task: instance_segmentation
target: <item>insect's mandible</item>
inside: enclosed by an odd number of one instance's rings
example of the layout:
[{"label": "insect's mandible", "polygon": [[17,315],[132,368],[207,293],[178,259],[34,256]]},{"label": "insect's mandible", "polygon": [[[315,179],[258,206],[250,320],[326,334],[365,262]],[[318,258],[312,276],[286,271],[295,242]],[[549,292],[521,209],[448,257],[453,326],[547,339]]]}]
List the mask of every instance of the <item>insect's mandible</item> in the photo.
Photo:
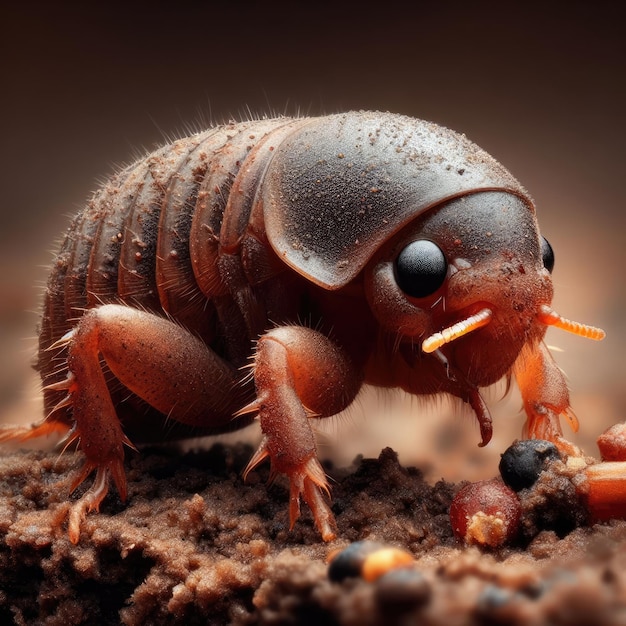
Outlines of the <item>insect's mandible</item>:
[{"label": "insect's mandible", "polygon": [[434,124],[387,113],[355,112],[316,118],[278,118],[227,124],[173,142],[120,171],[97,191],[71,225],[50,273],[44,302],[37,366],[44,384],[45,418],[30,428],[4,427],[0,439],[24,439],[60,431],[84,453],[85,461],[74,488],[96,471],[94,485],[71,507],[69,537],[77,543],[85,513],[98,508],[112,481],[125,499],[124,446],[161,439],[216,433],[242,428],[258,417],[264,437],[245,473],[268,457],[274,473],[285,473],[290,483],[290,521],[293,526],[304,498],[324,539],[335,537],[335,521],[328,503],[328,481],[318,459],[310,420],[334,415],[350,405],[363,384],[401,388],[412,394],[450,394],[471,406],[480,426],[482,446],[490,440],[493,425],[479,389],[511,375],[518,381],[527,415],[526,436],[550,440],[567,449],[559,421],[562,415],[575,424],[565,380],[542,340],[549,324],[599,340],[603,331],[564,319],[551,308],[553,252],[538,228],[533,201],[521,185],[503,166],[463,136]]}]

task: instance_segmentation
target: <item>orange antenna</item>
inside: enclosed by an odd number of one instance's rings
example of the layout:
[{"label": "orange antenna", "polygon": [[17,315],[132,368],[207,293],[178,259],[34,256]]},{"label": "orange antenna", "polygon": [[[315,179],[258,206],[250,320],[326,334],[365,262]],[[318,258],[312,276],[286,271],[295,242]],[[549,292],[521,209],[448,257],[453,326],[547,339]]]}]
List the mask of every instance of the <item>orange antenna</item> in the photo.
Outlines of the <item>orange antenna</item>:
[{"label": "orange antenna", "polygon": [[539,321],[546,325],[552,325],[577,335],[594,340],[601,340],[605,337],[606,333],[601,329],[569,320],[561,316],[547,305],[541,305],[538,316]]},{"label": "orange antenna", "polygon": [[491,321],[493,313],[490,308],[484,308],[477,313],[446,328],[439,332],[433,334],[423,341],[422,346],[422,350],[427,353],[432,353],[443,345],[451,342],[487,324]]}]

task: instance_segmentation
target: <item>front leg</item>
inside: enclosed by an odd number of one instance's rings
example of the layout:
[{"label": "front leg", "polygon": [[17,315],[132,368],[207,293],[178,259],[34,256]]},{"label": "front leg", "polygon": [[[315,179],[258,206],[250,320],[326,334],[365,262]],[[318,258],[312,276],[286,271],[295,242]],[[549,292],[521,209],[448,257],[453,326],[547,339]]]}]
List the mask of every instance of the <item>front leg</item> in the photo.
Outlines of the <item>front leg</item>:
[{"label": "front leg", "polygon": [[570,406],[569,392],[563,373],[557,365],[543,341],[536,344],[527,344],[516,361],[513,369],[522,397],[527,419],[524,429],[524,435],[529,438],[549,440],[556,444],[562,451],[569,455],[582,456],[580,449],[563,437],[560,421],[561,416],[567,418],[574,433],[578,430],[578,421]]},{"label": "front leg", "polygon": [[300,513],[301,495],[312,510],[316,524],[325,541],[335,538],[335,524],[334,517],[324,497],[329,493],[327,479],[318,459],[314,437],[309,421],[309,417],[326,417],[338,413],[351,403],[361,386],[361,378],[356,372],[347,355],[327,337],[319,332],[301,326],[286,326],[271,330],[259,339],[253,365],[258,399],[239,413],[258,411],[264,439],[246,469],[245,475],[265,458],[271,458],[272,473],[285,473],[290,479],[290,527],[292,528]]},{"label": "front leg", "polygon": [[527,416],[524,434],[530,438],[545,439],[554,442],[560,450],[569,456],[584,457],[584,462],[575,478],[575,484],[579,494],[584,500],[593,521],[626,518],[626,448],[623,438],[626,428],[621,424],[614,426],[603,434],[597,441],[604,461],[598,462],[584,456],[581,450],[563,437],[559,417],[565,416],[575,432],[578,428],[578,422],[570,407],[569,395],[564,376],[544,344],[525,347],[515,364],[514,370],[522,395]]}]

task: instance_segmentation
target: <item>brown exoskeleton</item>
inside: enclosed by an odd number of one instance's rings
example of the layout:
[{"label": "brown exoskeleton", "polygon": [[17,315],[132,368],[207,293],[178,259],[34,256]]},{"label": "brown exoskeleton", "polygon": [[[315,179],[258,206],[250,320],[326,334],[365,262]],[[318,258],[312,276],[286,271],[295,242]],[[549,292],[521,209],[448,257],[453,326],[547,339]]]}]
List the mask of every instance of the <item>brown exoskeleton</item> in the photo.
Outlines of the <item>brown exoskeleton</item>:
[{"label": "brown exoskeleton", "polygon": [[221,432],[241,428],[258,416],[264,437],[246,472],[268,457],[273,471],[288,475],[291,487],[290,514],[292,526],[298,516],[301,496],[308,503],[324,540],[335,536],[326,476],[318,460],[310,420],[334,415],[350,405],[364,383],[401,388],[413,394],[450,394],[469,404],[478,418],[483,446],[491,439],[492,423],[479,389],[513,374],[520,388],[527,416],[526,435],[552,440],[567,450],[572,448],[561,435],[560,415],[574,421],[565,380],[542,341],[548,324],[599,340],[603,331],[565,320],[552,310],[552,249],[539,233],[533,202],[519,183],[499,163],[462,136],[433,124],[392,114],[357,112],[318,118],[268,119],[221,126],[172,143],[114,175],[73,221],[50,275],[45,298],[37,368],[43,378],[46,418],[31,428],[4,427],[0,439],[29,438],[61,430],[81,448],[86,460],[74,487],[96,471],[94,484],[71,509],[69,536],[76,543],[85,512],[98,508],[112,481],[125,498],[124,445],[158,439]]}]

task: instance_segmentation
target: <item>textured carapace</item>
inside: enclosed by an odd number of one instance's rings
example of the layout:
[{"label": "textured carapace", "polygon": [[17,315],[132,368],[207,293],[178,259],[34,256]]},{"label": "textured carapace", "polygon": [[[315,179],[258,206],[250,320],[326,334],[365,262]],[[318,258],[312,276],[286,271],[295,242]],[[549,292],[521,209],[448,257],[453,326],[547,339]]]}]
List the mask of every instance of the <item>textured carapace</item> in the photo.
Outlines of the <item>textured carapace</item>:
[{"label": "textured carapace", "polygon": [[5,427],[0,439],[29,437],[64,430],[86,455],[76,486],[96,469],[96,482],[74,506],[70,518],[70,537],[77,542],[84,513],[98,507],[112,479],[123,498],[126,494],[123,445],[241,428],[258,415],[265,436],[247,471],[269,456],[273,471],[289,476],[291,524],[298,516],[301,496],[308,502],[324,539],[334,537],[334,519],[327,502],[328,482],[318,460],[309,418],[334,415],[351,403],[363,383],[400,388],[414,394],[448,393],[470,404],[479,421],[483,445],[491,438],[491,419],[478,389],[513,373],[518,381],[528,417],[527,434],[567,444],[561,437],[559,415],[573,418],[564,379],[541,340],[549,324],[598,339],[602,332],[566,320],[551,310],[553,251],[539,234],[533,202],[519,183],[498,162],[462,136],[434,124],[390,114],[359,112],[317,118],[267,119],[220,126],[167,145],[114,175],[73,221],[49,277],[41,327],[38,367],[44,383],[46,419],[30,429]]}]

